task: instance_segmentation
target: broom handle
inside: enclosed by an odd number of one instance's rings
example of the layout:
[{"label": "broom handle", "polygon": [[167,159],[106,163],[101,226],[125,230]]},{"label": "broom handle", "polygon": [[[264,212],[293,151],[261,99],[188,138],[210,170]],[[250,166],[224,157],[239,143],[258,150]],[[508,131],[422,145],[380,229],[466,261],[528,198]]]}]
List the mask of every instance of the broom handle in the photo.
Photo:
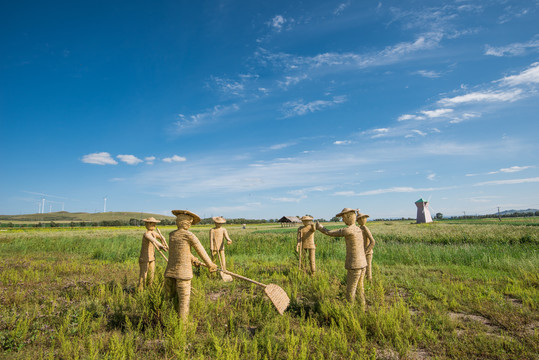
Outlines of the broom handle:
[{"label": "broom handle", "polygon": [[247,281],[260,286],[266,288],[267,285],[264,284],[248,278],[231,272],[226,270],[221,270],[223,269],[218,268],[218,270],[223,272],[224,273],[240,279]]},{"label": "broom handle", "polygon": [[[222,268],[217,268],[217,270],[229,275],[255,284],[260,286],[266,288],[267,285],[264,284],[248,278],[231,272],[226,270],[220,269]],[[206,267],[208,266],[204,263],[201,264],[201,265]]]},{"label": "broom handle", "polygon": [[160,249],[157,249],[162,256],[167,262],[168,264],[168,259]]},{"label": "broom handle", "polygon": [[165,237],[164,237],[159,229],[159,227],[158,229],[156,225],[156,229],[159,234],[163,239],[164,244],[167,246],[168,249],[168,243],[166,241]]}]

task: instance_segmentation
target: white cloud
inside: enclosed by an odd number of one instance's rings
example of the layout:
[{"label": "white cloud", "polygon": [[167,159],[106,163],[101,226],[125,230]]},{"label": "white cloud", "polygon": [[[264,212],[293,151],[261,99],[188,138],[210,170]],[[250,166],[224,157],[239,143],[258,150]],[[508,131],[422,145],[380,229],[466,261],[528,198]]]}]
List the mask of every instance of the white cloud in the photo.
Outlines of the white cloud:
[{"label": "white cloud", "polygon": [[279,202],[295,202],[297,203],[301,201],[303,199],[301,198],[294,198],[284,197],[280,197],[278,198],[271,198],[272,201]]},{"label": "white cloud", "polygon": [[419,70],[415,72],[417,74],[427,78],[438,78],[442,75],[438,72],[426,70]]},{"label": "white cloud", "polygon": [[527,50],[539,50],[539,39],[534,39],[524,43],[514,43],[509,45],[498,47],[489,46],[489,45],[486,46],[485,55],[498,56],[496,57],[509,56],[513,56],[524,55]]},{"label": "white cloud", "polygon": [[270,150],[278,150],[282,149],[295,145],[295,143],[284,143],[280,144],[276,144],[269,147]]},{"label": "white cloud", "polygon": [[422,111],[420,112],[430,118],[436,118],[449,115],[450,114],[453,112],[453,109],[446,108],[443,108],[434,110],[426,111]]},{"label": "white cloud", "polygon": [[534,178],[515,179],[509,180],[502,180],[490,181],[482,182],[474,184],[474,186],[495,185],[519,184],[526,183],[532,183],[539,182],[539,176]]},{"label": "white cloud", "polygon": [[283,26],[286,21],[286,19],[281,15],[276,15],[270,22],[270,24],[273,28],[275,31],[279,32],[281,31]]},{"label": "white cloud", "polygon": [[433,181],[435,180],[436,176],[436,174],[434,173],[432,173],[428,175],[427,178],[428,180]]},{"label": "white cloud", "polygon": [[426,192],[444,190],[453,189],[457,186],[448,186],[450,187],[428,188],[424,188],[402,187],[395,187],[365,191],[357,193],[352,191],[335,192],[334,195],[347,196],[360,196],[377,195],[389,193],[404,193],[419,192],[417,193]]},{"label": "white cloud", "polygon": [[348,2],[342,3],[334,10],[333,14],[335,15],[339,15],[350,5],[350,1],[346,1]]},{"label": "white cloud", "polygon": [[525,170],[530,168],[534,168],[534,166],[512,166],[512,167],[500,169],[500,172],[509,173],[517,172]]},{"label": "white cloud", "polygon": [[144,161],[140,159],[133,155],[117,155],[117,158],[121,160],[120,161],[124,162],[130,165],[135,165]]},{"label": "white cloud", "polygon": [[346,102],[347,100],[346,96],[336,96],[331,100],[316,100],[311,102],[305,103],[302,100],[287,102],[283,105],[283,111],[286,117],[299,116],[318,111]]},{"label": "white cloud", "polygon": [[176,155],[171,156],[173,157],[163,158],[162,161],[167,163],[178,162],[185,162],[187,159],[184,157],[183,157]]},{"label": "white cloud", "polygon": [[352,143],[352,141],[348,140],[340,140],[336,141],[332,144],[339,145],[348,145]]},{"label": "white cloud", "polygon": [[446,105],[453,105],[470,103],[485,102],[512,102],[517,100],[522,97],[522,89],[512,89],[514,90],[500,91],[495,91],[475,92],[469,93],[465,95],[456,96],[451,98],[444,98],[438,101],[438,103]]},{"label": "white cloud", "polygon": [[285,80],[283,81],[278,81],[279,86],[285,89],[286,89],[291,85],[295,85],[301,81],[307,79],[307,75],[303,74],[305,75],[295,76],[285,76]]},{"label": "white cloud", "polygon": [[183,114],[178,114],[179,120],[174,123],[176,131],[179,133],[182,133],[193,129],[216,121],[223,116],[230,114],[239,110],[239,106],[237,104],[233,104],[229,106],[216,105],[213,109],[197,114],[187,116]]},{"label": "white cloud", "polygon": [[409,138],[414,137],[417,135],[421,136],[425,136],[428,135],[424,132],[416,129],[410,131],[414,134],[409,134],[405,135],[405,138]]},{"label": "white cloud", "polygon": [[529,84],[539,84],[539,62],[537,62],[532,64],[529,68],[517,75],[507,76],[500,80],[503,83],[513,86]]},{"label": "white cloud", "polygon": [[101,152],[97,153],[94,153],[86,155],[83,156],[82,161],[82,162],[91,164],[104,165],[116,165],[117,163],[111,156],[108,152]]},{"label": "white cloud", "polygon": [[425,118],[424,116],[420,116],[411,114],[404,114],[400,116],[399,116],[397,120],[399,121],[414,120],[424,120]]},{"label": "white cloud", "polygon": [[151,165],[153,165],[156,158],[155,156],[148,156],[150,157],[145,157],[144,159],[146,163],[146,164]]}]

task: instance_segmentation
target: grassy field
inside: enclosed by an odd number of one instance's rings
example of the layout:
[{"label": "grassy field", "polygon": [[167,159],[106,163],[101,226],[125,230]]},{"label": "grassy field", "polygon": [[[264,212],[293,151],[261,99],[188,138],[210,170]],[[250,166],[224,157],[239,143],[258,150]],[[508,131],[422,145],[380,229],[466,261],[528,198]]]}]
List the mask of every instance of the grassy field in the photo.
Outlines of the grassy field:
[{"label": "grassy field", "polygon": [[30,223],[47,222],[53,221],[58,223],[79,222],[96,222],[116,220],[124,221],[128,221],[133,218],[136,219],[142,219],[152,216],[158,219],[174,219],[174,216],[167,216],[148,213],[134,212],[105,212],[91,213],[81,212],[73,213],[62,211],[58,212],[18,215],[0,215],[0,223],[26,224]]},{"label": "grassy field", "polygon": [[[249,226],[245,231],[236,226],[227,226],[234,243],[227,248],[227,263],[230,270],[267,284],[274,283],[284,288],[291,298],[291,305],[283,316],[278,315],[261,288],[238,280],[226,284],[203,268],[194,276],[189,323],[179,323],[172,303],[162,301],[164,260],[157,258],[156,285],[140,294],[135,291],[142,228],[32,229],[0,232],[0,359],[284,359],[539,359],[539,231],[536,218],[497,222],[441,222],[416,226],[407,222],[376,222],[368,224],[376,240],[373,282],[366,284],[367,309],[363,313],[360,304],[345,302],[344,241],[316,233],[318,274],[313,278],[298,269],[294,253],[296,229],[269,225]],[[206,248],[210,247],[207,226],[192,228]],[[174,228],[161,228],[166,235]],[[329,224],[334,229],[342,224]]]}]

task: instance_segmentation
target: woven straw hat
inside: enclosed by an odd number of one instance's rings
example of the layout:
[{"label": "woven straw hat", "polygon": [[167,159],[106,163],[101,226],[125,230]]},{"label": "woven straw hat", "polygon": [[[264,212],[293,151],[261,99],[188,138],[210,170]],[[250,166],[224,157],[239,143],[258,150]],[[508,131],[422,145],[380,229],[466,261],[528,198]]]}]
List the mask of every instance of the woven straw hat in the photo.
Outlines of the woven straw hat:
[{"label": "woven straw hat", "polygon": [[161,221],[154,218],[155,217],[149,217],[151,218],[143,219],[141,220],[148,223],[156,223],[156,224],[161,222]]},{"label": "woven straw hat", "polygon": [[212,219],[215,223],[222,224],[226,223],[226,219],[222,218],[224,217],[217,216],[219,217],[212,217]]},{"label": "woven straw hat", "polygon": [[355,211],[360,209],[358,209],[344,208],[341,212],[336,215],[336,217],[342,217],[343,215],[343,214],[351,212],[357,212]]},{"label": "woven straw hat", "polygon": [[368,219],[369,215],[360,213],[359,213],[357,214],[357,218],[367,217]]},{"label": "woven straw hat", "polygon": [[192,225],[195,225],[199,223],[201,219],[200,218],[199,216],[187,210],[172,210],[172,214],[178,216],[176,215],[185,214],[190,216],[193,218]]},{"label": "woven straw hat", "polygon": [[309,216],[310,215],[306,215],[302,217],[301,216],[300,220],[305,221],[313,220],[313,217]]}]

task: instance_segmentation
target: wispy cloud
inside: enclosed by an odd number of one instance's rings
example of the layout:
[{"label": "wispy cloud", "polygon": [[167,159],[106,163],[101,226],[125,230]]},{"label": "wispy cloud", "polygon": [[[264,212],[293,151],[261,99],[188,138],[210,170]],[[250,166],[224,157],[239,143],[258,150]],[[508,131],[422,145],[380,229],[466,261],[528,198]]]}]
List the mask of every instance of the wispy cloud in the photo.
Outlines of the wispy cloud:
[{"label": "wispy cloud", "polygon": [[515,184],[532,183],[539,182],[539,177],[535,177],[536,178],[511,179],[513,180],[499,180],[482,182],[474,184],[474,186],[495,185],[502,185]]},{"label": "wispy cloud", "polygon": [[181,134],[188,131],[214,122],[218,120],[222,117],[237,111],[241,108],[237,104],[233,104],[228,106],[218,105],[215,106],[211,109],[201,113],[190,115],[178,114],[179,119],[174,123],[176,132]]},{"label": "wispy cloud", "polygon": [[434,173],[432,173],[428,175],[427,178],[428,180],[433,181],[436,179],[436,174]]},{"label": "wispy cloud", "polygon": [[352,141],[348,140],[337,140],[339,141],[334,141],[334,143],[332,144],[339,145],[348,145],[352,144]]},{"label": "wispy cloud", "polygon": [[518,100],[522,97],[522,89],[511,89],[513,90],[501,91],[496,91],[474,92],[463,95],[456,96],[451,98],[442,98],[437,102],[444,105],[454,105],[470,103],[487,102],[512,102]]},{"label": "wispy cloud", "polygon": [[185,162],[187,159],[184,157],[176,155],[174,155],[171,157],[163,158],[162,161],[167,163],[180,162]]},{"label": "wispy cloud", "polygon": [[145,157],[144,160],[148,165],[153,165],[155,160],[156,160],[156,157],[154,156],[148,156],[150,157]]},{"label": "wispy cloud", "polygon": [[140,159],[133,155],[117,155],[117,158],[121,160],[120,161],[124,162],[130,165],[135,165],[144,161]]},{"label": "wispy cloud", "polygon": [[111,156],[108,152],[101,152],[97,153],[93,153],[89,154],[83,156],[81,161],[85,163],[91,164],[104,165],[114,165],[118,164]]},{"label": "wispy cloud", "polygon": [[456,188],[456,186],[447,186],[449,187],[427,188],[401,187],[395,187],[380,189],[358,192],[350,191],[336,192],[332,195],[343,196],[362,196],[377,195],[389,193],[409,193],[414,192],[418,193],[436,191],[447,190]]},{"label": "wispy cloud", "polygon": [[429,70],[419,70],[414,73],[427,78],[433,78],[431,79],[438,78],[441,76],[441,73],[435,71]]},{"label": "wispy cloud", "polygon": [[507,76],[499,81],[503,83],[512,86],[524,85],[529,84],[539,84],[539,62],[537,62],[532,64],[529,68],[517,75]]},{"label": "wispy cloud", "polygon": [[346,102],[347,100],[346,96],[336,96],[331,100],[317,100],[306,103],[302,100],[286,102],[283,106],[283,112],[286,118],[294,116],[299,116],[315,112]]},{"label": "wispy cloud", "polygon": [[286,22],[287,20],[281,15],[277,15],[273,17],[268,24],[272,27],[274,31],[279,32],[282,30],[283,26]]},{"label": "wispy cloud", "polygon": [[511,56],[516,56],[523,55],[530,50],[535,51],[539,50],[539,38],[535,37],[535,38],[527,42],[523,43],[515,43],[504,46],[499,47],[495,47],[487,45],[485,49],[485,55],[498,56],[496,57]]},{"label": "wispy cloud", "polygon": [[285,80],[281,81],[278,81],[279,86],[285,89],[292,85],[295,85],[301,81],[306,79],[309,77],[305,74],[297,76],[285,76]]},{"label": "wispy cloud", "polygon": [[442,108],[440,109],[432,110],[428,110],[422,111],[420,112],[429,118],[437,118],[445,116],[447,116],[452,113],[453,113],[454,110],[452,109],[446,108]]},{"label": "wispy cloud", "polygon": [[339,15],[350,5],[350,1],[346,1],[346,2],[339,4],[339,5],[333,12],[334,15]]},{"label": "wispy cloud", "polygon": [[270,150],[280,150],[294,145],[296,144],[292,142],[290,143],[286,143],[276,144],[269,147]]}]

